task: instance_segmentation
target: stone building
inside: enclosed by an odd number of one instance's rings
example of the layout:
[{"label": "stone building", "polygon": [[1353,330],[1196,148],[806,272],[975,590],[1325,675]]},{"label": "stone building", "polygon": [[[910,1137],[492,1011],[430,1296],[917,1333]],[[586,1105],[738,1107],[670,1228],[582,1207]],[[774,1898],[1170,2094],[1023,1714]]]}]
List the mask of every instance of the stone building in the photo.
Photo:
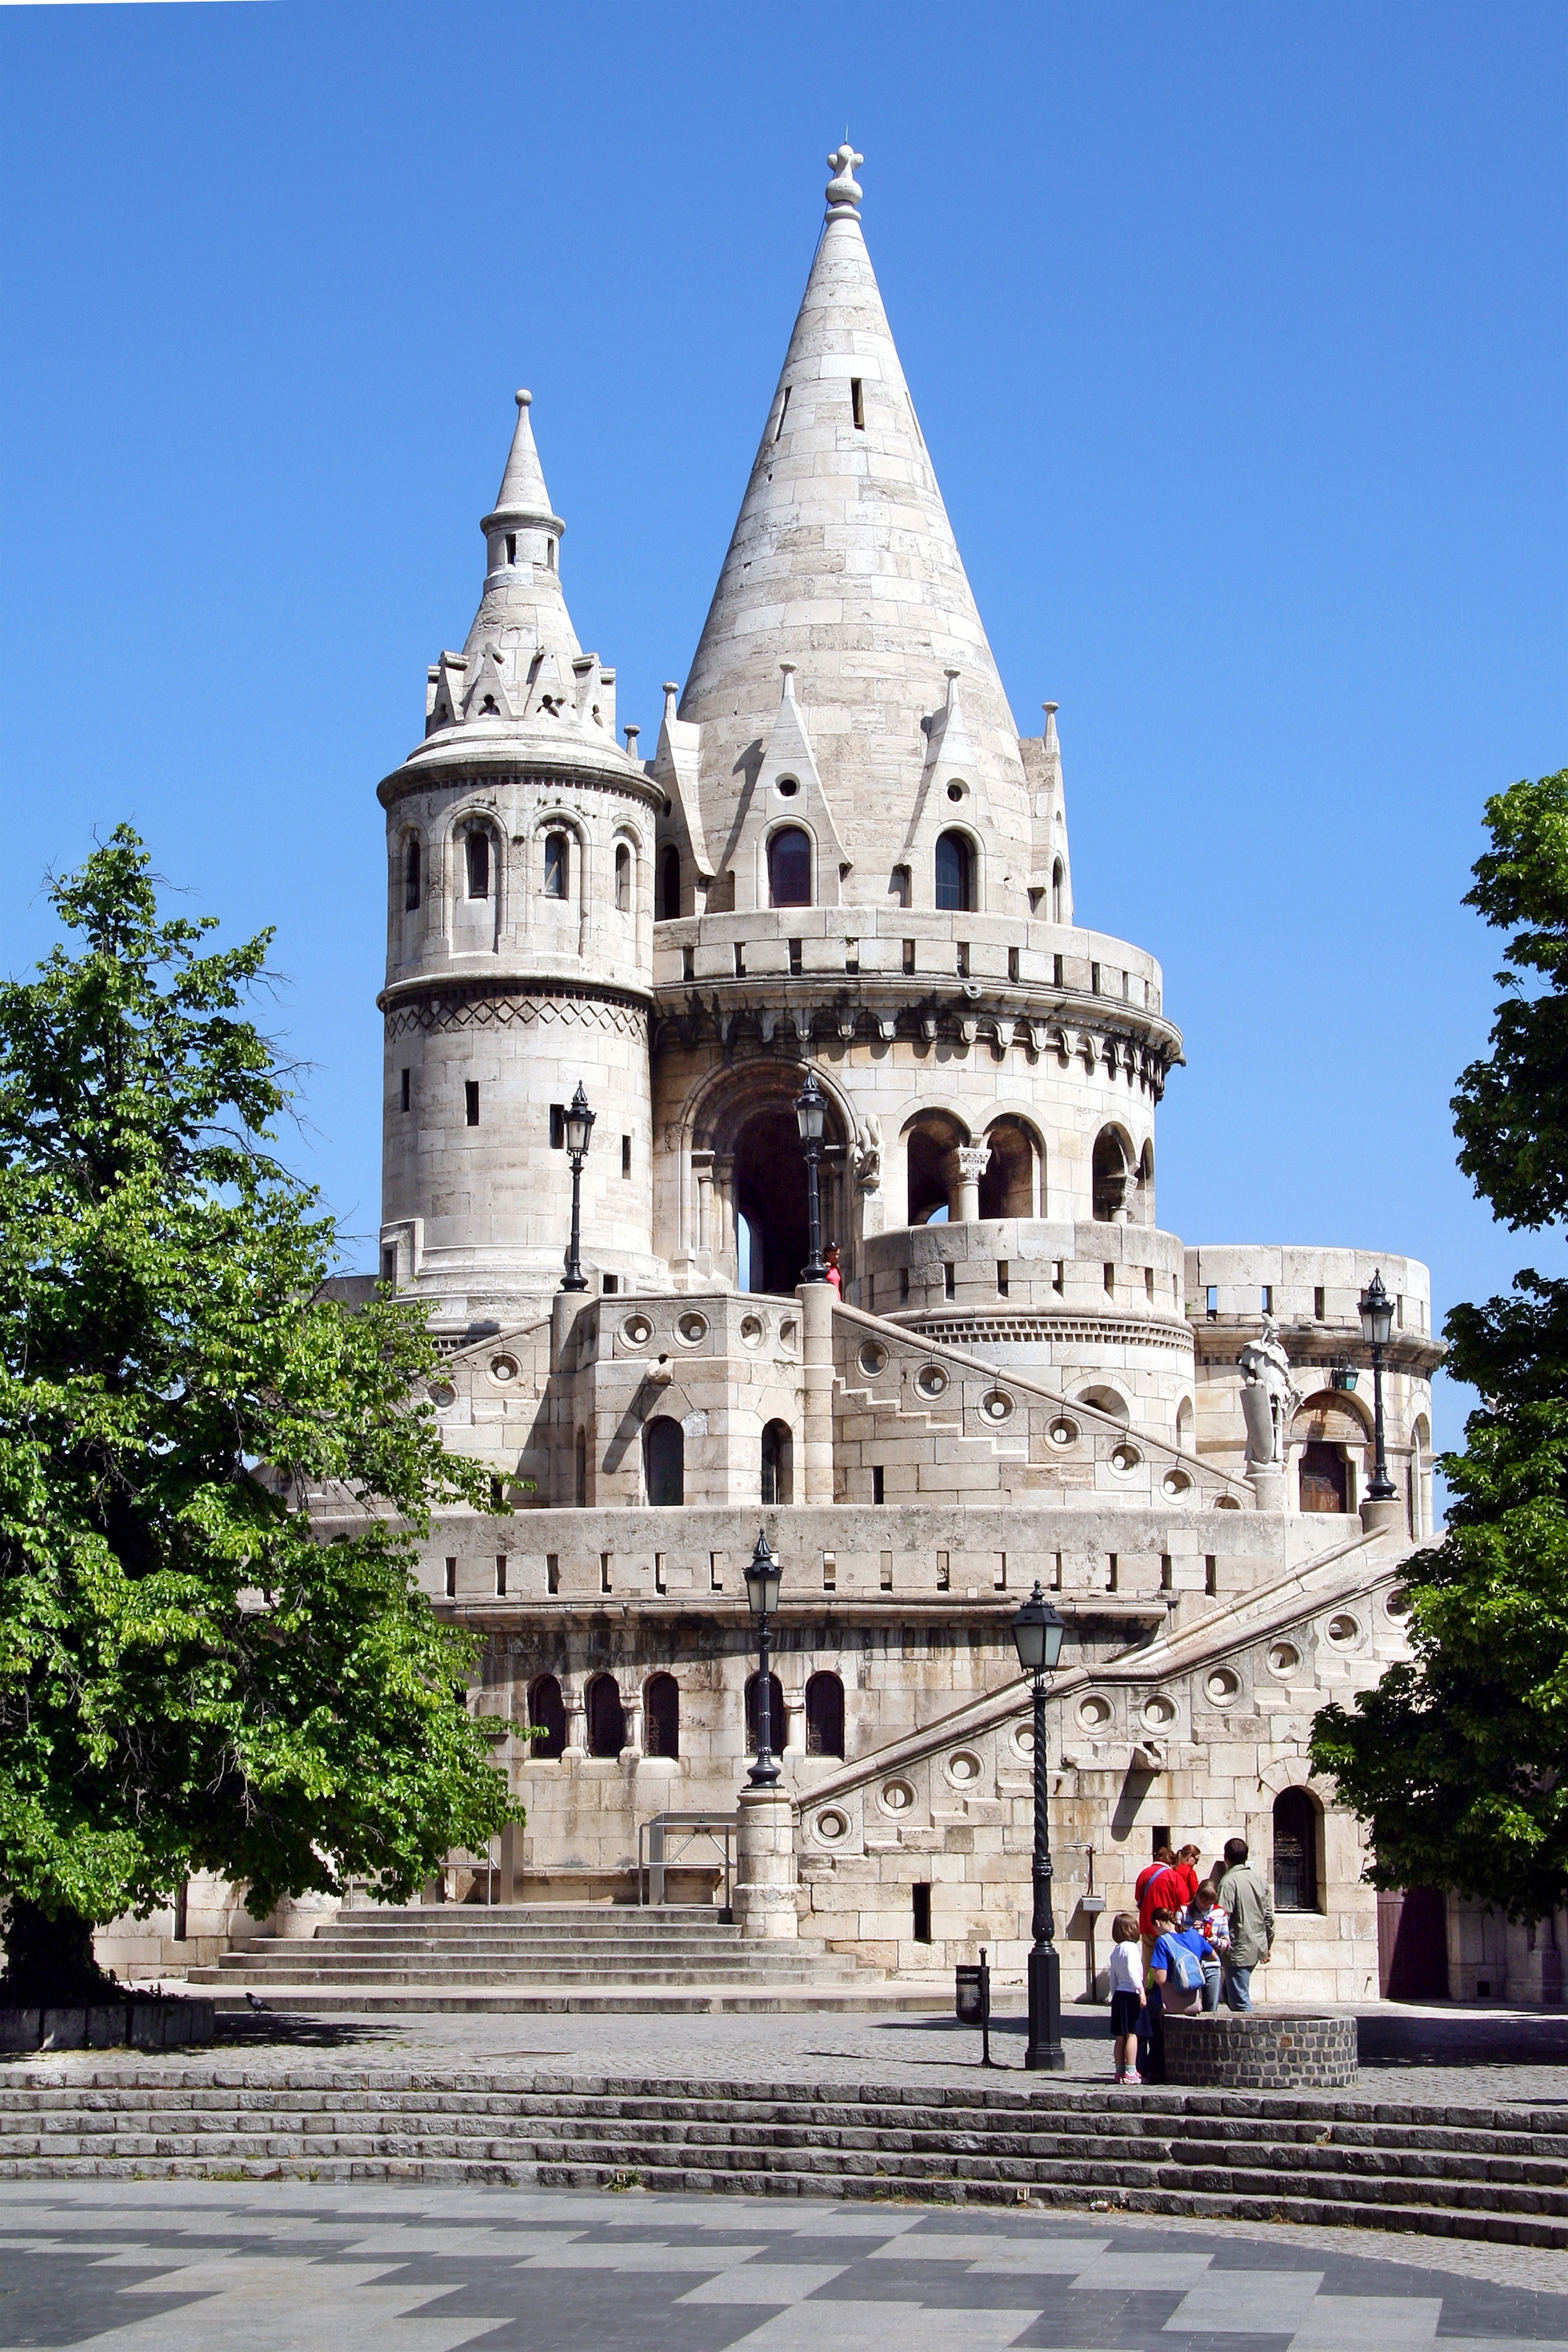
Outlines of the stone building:
[{"label": "stone building", "polygon": [[[1273,1876],[1281,1914],[1268,1996],[1360,2000],[1379,1990],[1378,1916],[1355,1826],[1310,1777],[1306,1745],[1316,1708],[1373,1680],[1404,1649],[1400,1559],[1431,1526],[1429,1279],[1414,1261],[1345,1248],[1189,1246],[1157,1223],[1155,1114],[1183,1045],[1151,953],[1083,922],[1075,898],[1055,703],[1020,737],[966,577],[872,271],[849,148],[833,157],[826,221],[721,572],[683,688],[670,684],[651,757],[616,719],[615,669],[577,644],[563,589],[562,536],[521,392],[471,630],[428,670],[425,739],[380,786],[387,844],[383,1277],[426,1303],[447,1361],[432,1393],[449,1443],[491,1465],[501,1510],[445,1519],[422,1565],[430,1601],[486,1636],[479,1707],[514,1727],[501,1752],[529,1815],[503,1865],[520,1900],[632,1896],[640,1830],[662,1812],[732,1814],[755,1720],[755,1648],[742,1573],[763,1527],[784,1565],[773,1702],[795,1813],[790,1926],[883,1967],[942,1967],[984,1945],[1016,1966],[1028,1939],[1032,1744],[1008,1621],[1037,1577],[1068,1622],[1048,1713],[1054,1834],[1068,1993],[1091,1987],[1112,1911],[1167,1829],[1214,1854],[1238,1830]],[[1375,1269],[1398,1302],[1384,1396],[1394,1504],[1371,1505],[1371,1383],[1356,1302]],[[843,1285],[805,1284],[807,1181],[792,1106],[811,1069],[826,1101],[821,1218]],[[1271,1332],[1289,1360],[1273,1460],[1250,1450],[1237,1354]],[[572,1202],[564,1116],[580,1083],[596,1117],[580,1188],[585,1292],[559,1288]]]}]

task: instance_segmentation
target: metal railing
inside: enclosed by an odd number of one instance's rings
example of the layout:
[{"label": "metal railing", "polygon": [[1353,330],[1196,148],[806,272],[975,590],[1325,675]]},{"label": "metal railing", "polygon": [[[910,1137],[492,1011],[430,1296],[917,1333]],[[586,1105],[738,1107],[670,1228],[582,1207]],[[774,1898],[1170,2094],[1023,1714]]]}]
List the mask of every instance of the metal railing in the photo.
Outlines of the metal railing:
[{"label": "metal railing", "polygon": [[731,1890],[738,1819],[735,1815],[707,1812],[666,1812],[638,1823],[637,1899],[639,1907],[663,1905],[665,1901],[665,1873],[701,1840],[721,1856],[724,1885],[722,1916],[728,1921],[732,1910]]}]

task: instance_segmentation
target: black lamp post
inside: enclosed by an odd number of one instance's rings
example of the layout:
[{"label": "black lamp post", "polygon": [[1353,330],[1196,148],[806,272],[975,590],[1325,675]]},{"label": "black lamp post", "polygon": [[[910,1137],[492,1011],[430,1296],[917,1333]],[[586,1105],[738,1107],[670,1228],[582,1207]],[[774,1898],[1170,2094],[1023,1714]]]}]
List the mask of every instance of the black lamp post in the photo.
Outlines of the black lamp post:
[{"label": "black lamp post", "polygon": [[1011,1622],[1019,1664],[1033,1681],[1034,1762],[1033,1946],[1027,1960],[1028,2033],[1024,2065],[1031,2070],[1060,2070],[1066,2063],[1061,2037],[1059,1957],[1055,1948],[1052,1901],[1053,1873],[1048,1838],[1048,1786],[1045,1705],[1047,1678],[1058,1664],[1065,1622],[1036,1581],[1032,1593]]},{"label": "black lamp post", "polygon": [[1374,1472],[1367,1492],[1369,1501],[1393,1500],[1396,1490],[1386,1468],[1383,1390],[1383,1354],[1391,1336],[1394,1308],[1382,1283],[1380,1271],[1374,1271],[1372,1282],[1359,1300],[1363,1334],[1372,1353],[1374,1388]]},{"label": "black lamp post", "polygon": [[562,1290],[574,1293],[586,1291],[588,1285],[580,1260],[580,1192],[582,1170],[596,1115],[590,1109],[581,1080],[565,1115],[565,1145],[571,1163],[573,1183],[571,1235]]},{"label": "black lamp post", "polygon": [[808,1067],[805,1085],[794,1106],[807,1168],[809,1234],[809,1254],[800,1279],[807,1283],[823,1283],[826,1278],[826,1268],[821,1255],[820,1210],[818,1168],[823,1154],[826,1101],[819,1089],[815,1069]]},{"label": "black lamp post", "polygon": [[752,1558],[744,1570],[749,1605],[757,1622],[759,1650],[757,1755],[749,1773],[751,1786],[769,1789],[780,1780],[780,1767],[771,1749],[771,1617],[777,1608],[781,1574],[778,1561],[772,1552],[764,1531],[760,1533]]}]

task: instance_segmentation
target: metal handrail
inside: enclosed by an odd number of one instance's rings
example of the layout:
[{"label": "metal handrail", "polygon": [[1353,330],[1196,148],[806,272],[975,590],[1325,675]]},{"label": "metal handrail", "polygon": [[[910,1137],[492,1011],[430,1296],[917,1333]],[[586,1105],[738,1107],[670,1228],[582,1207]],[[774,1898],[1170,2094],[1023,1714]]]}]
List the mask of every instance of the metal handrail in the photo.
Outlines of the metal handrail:
[{"label": "metal handrail", "polygon": [[[704,1838],[721,1852],[724,1878],[723,1916],[727,1918],[731,1912],[732,1857],[738,1829],[738,1815],[709,1812],[665,1812],[637,1823],[637,1907],[662,1906],[665,1899],[665,1871],[698,1841]],[[672,1853],[668,1845],[668,1832],[684,1832]]]}]

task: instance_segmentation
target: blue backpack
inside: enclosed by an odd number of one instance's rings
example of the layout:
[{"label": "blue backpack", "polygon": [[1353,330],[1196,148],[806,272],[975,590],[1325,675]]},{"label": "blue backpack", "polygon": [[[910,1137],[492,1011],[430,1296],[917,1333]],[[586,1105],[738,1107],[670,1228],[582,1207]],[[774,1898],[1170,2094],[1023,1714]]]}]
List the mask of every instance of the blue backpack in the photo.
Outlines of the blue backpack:
[{"label": "blue backpack", "polygon": [[1176,1937],[1168,1937],[1165,1940],[1172,1964],[1172,1971],[1178,1988],[1184,1991],[1202,1990],[1205,1981],[1204,1969],[1196,1954],[1186,1943]]}]

